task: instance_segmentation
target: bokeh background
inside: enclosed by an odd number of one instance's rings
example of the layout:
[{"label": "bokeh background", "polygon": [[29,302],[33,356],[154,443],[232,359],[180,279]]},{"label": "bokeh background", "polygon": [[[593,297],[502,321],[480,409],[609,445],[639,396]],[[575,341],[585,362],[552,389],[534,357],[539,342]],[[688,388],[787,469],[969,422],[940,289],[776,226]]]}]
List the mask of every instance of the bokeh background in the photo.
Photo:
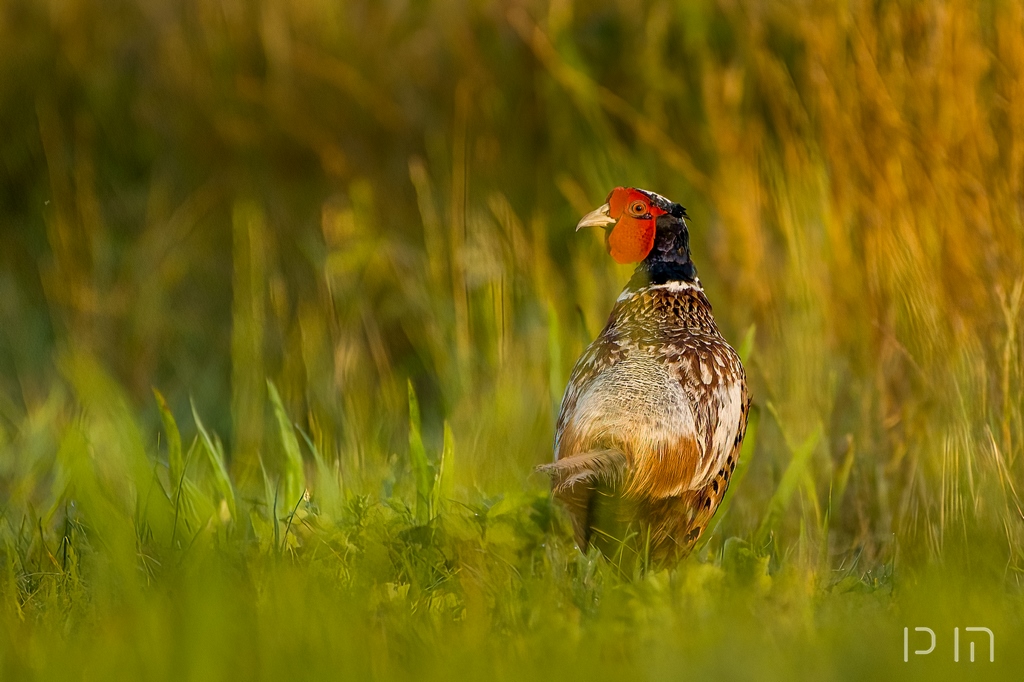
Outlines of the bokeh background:
[{"label": "bokeh background", "polygon": [[[5,1],[0,7],[0,495],[7,671],[44,676],[75,660],[82,674],[112,674],[127,659],[138,676],[213,679],[230,670],[269,680],[303,665],[379,677],[450,670],[432,657],[451,640],[542,672],[545,656],[578,671],[588,641],[612,642],[605,663],[644,662],[653,678],[672,670],[718,671],[724,634],[739,628],[708,605],[731,603],[752,648],[777,652],[759,663],[781,674],[864,675],[900,659],[904,621],[880,621],[916,604],[953,618],[974,603],[979,618],[1019,629],[1019,581],[1024,568],[1022,302],[1024,283],[1024,6],[1009,0],[905,2],[274,0]],[[575,222],[618,184],[650,188],[688,207],[694,257],[723,333],[743,352],[759,418],[744,454],[744,471],[699,555],[675,572],[623,584],[594,557],[577,556],[533,466],[550,458],[554,415],[574,360],[600,329],[629,271],[608,259],[599,233],[573,233]],[[489,658],[464,654],[463,669],[494,675]],[[865,598],[873,605],[863,621],[839,616]],[[763,646],[765,623],[784,624],[773,649]],[[654,658],[623,642],[622,633],[661,652]],[[281,644],[272,622],[294,630],[294,646]],[[223,641],[186,634],[203,622]],[[885,656],[866,662],[875,630]],[[228,578],[198,580],[207,561]],[[688,639],[688,618],[707,634]],[[145,632],[135,648],[122,634]],[[213,558],[191,559],[205,543]],[[350,641],[344,656],[328,642]]]}]

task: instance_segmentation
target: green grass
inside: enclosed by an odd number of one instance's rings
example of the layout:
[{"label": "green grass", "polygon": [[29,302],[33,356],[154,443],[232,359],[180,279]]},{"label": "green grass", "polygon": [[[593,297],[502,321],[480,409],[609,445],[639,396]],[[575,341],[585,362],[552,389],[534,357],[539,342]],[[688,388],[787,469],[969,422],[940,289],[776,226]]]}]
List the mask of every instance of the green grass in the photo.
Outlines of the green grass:
[{"label": "green grass", "polygon": [[[350,2],[121,2],[108,8],[11,0],[0,7],[0,464],[0,676],[4,679],[410,679],[493,678],[1016,679],[1023,663],[1024,339],[1020,336],[1024,283],[1024,11],[1012,1],[851,4],[839,9],[806,3]],[[606,256],[600,235],[571,229],[616,184],[646,186],[689,207],[694,256],[723,331],[745,358],[756,414],[731,491],[696,553],[676,569],[621,578],[597,555],[581,556],[535,465],[549,460],[555,413],[573,361],[599,330],[629,272]],[[994,630],[997,663],[967,662],[966,626]],[[903,634],[923,625],[937,632],[936,653],[903,663]],[[953,663],[953,627],[961,628],[960,663]]]}]

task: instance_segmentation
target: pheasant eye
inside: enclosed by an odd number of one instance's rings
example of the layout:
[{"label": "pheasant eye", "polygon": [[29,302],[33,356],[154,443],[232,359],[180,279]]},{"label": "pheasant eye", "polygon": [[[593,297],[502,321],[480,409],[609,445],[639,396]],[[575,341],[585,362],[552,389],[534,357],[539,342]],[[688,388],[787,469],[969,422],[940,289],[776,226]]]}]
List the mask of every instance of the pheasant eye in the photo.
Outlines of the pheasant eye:
[{"label": "pheasant eye", "polygon": [[644,203],[640,201],[636,201],[629,206],[629,210],[631,214],[635,216],[639,216],[643,215],[646,211],[646,207]]}]

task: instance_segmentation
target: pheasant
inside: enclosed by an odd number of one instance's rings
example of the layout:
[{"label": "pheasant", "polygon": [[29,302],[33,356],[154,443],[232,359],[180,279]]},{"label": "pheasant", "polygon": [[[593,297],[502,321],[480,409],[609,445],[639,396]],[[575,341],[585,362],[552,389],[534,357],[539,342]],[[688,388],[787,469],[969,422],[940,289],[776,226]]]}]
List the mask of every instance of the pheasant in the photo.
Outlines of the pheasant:
[{"label": "pheasant", "polygon": [[618,263],[638,263],[636,270],[616,302],[605,328],[577,361],[564,394],[556,426],[553,463],[537,467],[551,476],[553,494],[570,512],[576,544],[585,553],[591,542],[620,567],[632,566],[639,558],[660,566],[677,561],[690,552],[723,499],[738,460],[750,405],[745,372],[737,353],[720,334],[690,255],[686,209],[653,192],[634,188],[615,187],[604,205],[584,217],[576,227],[604,227],[608,252]]}]

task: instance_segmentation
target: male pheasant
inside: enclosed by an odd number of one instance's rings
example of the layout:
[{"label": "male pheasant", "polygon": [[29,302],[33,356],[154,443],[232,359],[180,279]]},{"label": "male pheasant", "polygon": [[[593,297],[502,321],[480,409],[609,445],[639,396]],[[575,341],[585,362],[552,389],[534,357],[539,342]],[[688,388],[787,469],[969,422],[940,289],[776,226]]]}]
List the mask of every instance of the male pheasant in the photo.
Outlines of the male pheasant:
[{"label": "male pheasant", "polygon": [[551,475],[554,495],[566,506],[571,517],[577,545],[585,552],[592,541],[606,556],[625,569],[641,558],[657,566],[673,562],[689,553],[723,499],[738,459],[750,405],[744,369],[737,353],[721,335],[691,258],[685,208],[655,193],[640,189],[619,187],[611,192],[605,204],[583,218],[576,227],[596,226],[605,228],[607,249],[618,263],[639,263],[633,275],[615,303],[607,325],[576,362],[562,400],[555,436],[555,462],[538,468]]}]

